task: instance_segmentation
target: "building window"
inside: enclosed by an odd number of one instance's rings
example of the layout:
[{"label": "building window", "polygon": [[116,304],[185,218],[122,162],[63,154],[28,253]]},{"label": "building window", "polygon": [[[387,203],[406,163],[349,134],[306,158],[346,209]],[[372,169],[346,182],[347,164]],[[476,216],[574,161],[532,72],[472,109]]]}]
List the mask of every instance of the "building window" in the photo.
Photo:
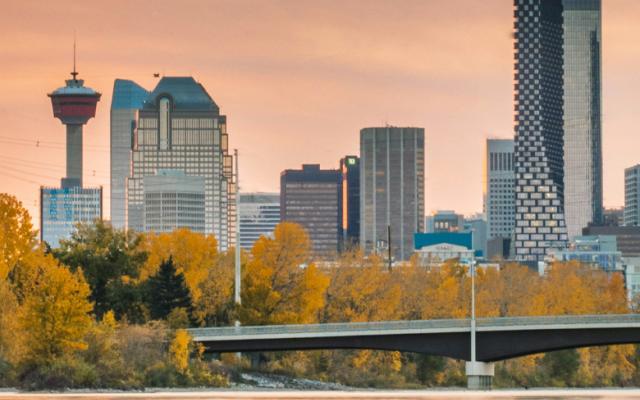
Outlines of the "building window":
[{"label": "building window", "polygon": [[169,127],[170,121],[169,117],[170,107],[170,102],[168,98],[161,98],[159,104],[159,120],[160,150],[167,150],[169,146]]}]

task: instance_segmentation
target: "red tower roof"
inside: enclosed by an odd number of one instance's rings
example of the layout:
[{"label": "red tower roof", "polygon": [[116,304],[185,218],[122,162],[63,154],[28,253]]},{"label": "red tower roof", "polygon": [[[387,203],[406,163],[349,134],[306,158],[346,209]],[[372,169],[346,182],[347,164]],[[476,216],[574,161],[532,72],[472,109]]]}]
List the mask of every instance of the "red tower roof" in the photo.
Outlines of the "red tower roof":
[{"label": "red tower roof", "polygon": [[82,125],[95,116],[96,106],[101,96],[101,94],[90,88],[84,86],[84,81],[76,78],[74,74],[74,79],[66,80],[66,86],[57,89],[48,95],[51,99],[52,103],[54,117],[59,118],[63,124]]}]

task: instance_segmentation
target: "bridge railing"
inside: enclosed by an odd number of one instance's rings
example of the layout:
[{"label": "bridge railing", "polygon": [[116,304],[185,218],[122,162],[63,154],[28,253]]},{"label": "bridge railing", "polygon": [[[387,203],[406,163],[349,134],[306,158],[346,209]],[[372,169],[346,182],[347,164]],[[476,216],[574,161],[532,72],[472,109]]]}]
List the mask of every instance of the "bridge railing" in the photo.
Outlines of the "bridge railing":
[{"label": "bridge railing", "polygon": [[189,331],[192,335],[203,336],[262,335],[319,333],[348,332],[408,330],[443,329],[454,329],[458,328],[463,329],[469,327],[469,319],[442,319],[440,320],[422,320],[400,321],[370,322],[336,323],[285,325],[248,326],[230,327],[204,328],[189,329]]},{"label": "bridge railing", "polygon": [[[435,320],[421,320],[370,322],[335,323],[289,325],[275,325],[201,328],[189,329],[190,333],[195,337],[209,337],[213,336],[224,337],[243,335],[247,336],[305,334],[319,334],[328,333],[335,334],[366,333],[373,334],[383,331],[390,332],[394,331],[425,330],[467,330],[470,325],[470,319],[439,319]],[[478,328],[543,325],[618,324],[640,323],[640,314],[632,314],[610,315],[597,315],[549,316],[521,317],[480,318],[476,320]]]},{"label": "bridge railing", "polygon": [[606,323],[610,324],[621,323],[640,323],[640,314],[598,314],[594,315],[575,315],[553,316],[508,317],[490,318],[481,318],[477,320],[477,327],[502,326],[537,325],[553,325],[576,324],[602,324]]}]

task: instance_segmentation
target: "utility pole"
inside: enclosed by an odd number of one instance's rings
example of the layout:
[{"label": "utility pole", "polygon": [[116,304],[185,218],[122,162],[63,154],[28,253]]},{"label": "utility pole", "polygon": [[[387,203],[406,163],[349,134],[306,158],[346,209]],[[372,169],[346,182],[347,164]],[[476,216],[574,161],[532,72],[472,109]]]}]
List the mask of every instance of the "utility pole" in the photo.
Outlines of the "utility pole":
[{"label": "utility pole", "polygon": [[471,337],[471,362],[474,363],[476,362],[476,328],[475,305],[475,260],[472,260],[470,265],[471,281],[471,331],[470,329]]},{"label": "utility pole", "polygon": [[[235,274],[234,297],[235,303],[238,307],[241,303],[241,260],[240,237],[240,230],[239,225],[240,221],[239,214],[239,203],[240,193],[238,161],[238,150],[234,148],[235,168],[235,186],[236,184],[235,192],[235,206],[236,214],[235,235],[236,239],[235,248]],[[236,321],[236,325],[239,325],[239,321]]]},{"label": "utility pole", "polygon": [[392,269],[392,259],[391,240],[391,227],[389,224],[387,227],[387,233],[388,261],[388,269],[390,273]]}]

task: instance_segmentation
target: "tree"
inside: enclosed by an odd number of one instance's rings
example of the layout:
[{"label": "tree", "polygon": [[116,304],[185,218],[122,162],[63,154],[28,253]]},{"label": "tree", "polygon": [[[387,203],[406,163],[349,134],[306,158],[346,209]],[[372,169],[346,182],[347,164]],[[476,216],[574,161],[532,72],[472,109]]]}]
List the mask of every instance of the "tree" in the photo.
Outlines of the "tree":
[{"label": "tree", "polygon": [[0,192],[0,280],[6,278],[17,262],[33,250],[36,246],[36,237],[29,214],[19,201],[14,196]]},{"label": "tree", "polygon": [[190,311],[192,307],[192,302],[191,295],[185,281],[184,273],[177,271],[175,266],[171,257],[167,260],[162,262],[156,274],[148,279],[147,284],[149,296],[148,297],[150,311],[152,319],[165,319],[175,308],[183,308]]},{"label": "tree", "polygon": [[[208,326],[227,325],[233,320],[232,315],[234,308],[233,298],[234,290],[235,249],[232,248],[227,251],[218,255],[215,265],[209,269],[207,278],[198,285],[201,294],[199,298],[194,301],[194,317],[201,326]],[[246,252],[242,252],[241,257],[241,263],[243,270],[248,262]]]},{"label": "tree", "polygon": [[55,257],[73,270],[82,269],[91,289],[91,299],[95,304],[95,313],[100,317],[114,307],[109,301],[108,285],[113,281],[120,280],[124,277],[137,278],[141,267],[147,256],[141,246],[141,237],[132,231],[114,229],[108,222],[97,220],[92,224],[79,224],[69,240],[61,240],[61,247],[52,251]]},{"label": "tree", "polygon": [[328,278],[319,271],[313,263],[308,263],[310,256],[310,243],[308,235],[301,226],[293,223],[283,222],[276,226],[273,238],[261,237],[254,245],[251,258],[243,272],[242,306],[238,309],[242,324],[278,324],[309,323],[317,321],[319,312],[324,305],[324,294],[329,282]]},{"label": "tree", "polygon": [[26,297],[20,311],[20,329],[25,336],[26,360],[33,365],[46,365],[56,359],[64,357],[77,350],[86,349],[84,337],[91,326],[92,320],[89,314],[93,308],[89,299],[90,289],[80,270],[73,272],[57,263],[47,255],[48,262],[39,268],[36,281]]},{"label": "tree", "polygon": [[148,254],[148,258],[142,268],[140,276],[143,280],[155,274],[162,261],[171,257],[178,271],[183,273],[195,302],[199,299],[201,292],[200,286],[209,276],[210,270],[214,268],[217,262],[217,242],[214,236],[201,234],[182,228],[169,233],[151,234],[145,235],[144,247]]}]

